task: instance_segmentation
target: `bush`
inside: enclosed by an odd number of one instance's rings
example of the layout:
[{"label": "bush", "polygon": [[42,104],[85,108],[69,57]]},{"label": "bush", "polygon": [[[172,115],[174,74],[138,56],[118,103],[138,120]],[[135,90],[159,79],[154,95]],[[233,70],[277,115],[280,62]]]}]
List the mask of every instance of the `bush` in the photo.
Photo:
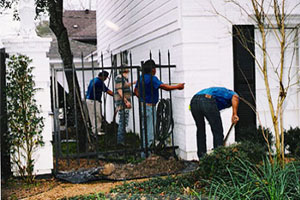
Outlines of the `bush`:
[{"label": "bush", "polygon": [[200,159],[199,164],[198,173],[199,171],[201,177],[205,179],[210,179],[216,176],[221,177],[226,177],[230,175],[228,172],[227,168],[235,167],[239,165],[241,160],[250,161],[248,162],[256,163],[260,162],[265,156],[264,148],[258,145],[254,144],[250,142],[243,142],[238,144],[232,145],[228,147],[220,147],[216,149],[210,154],[206,155]]},{"label": "bush", "polygon": [[239,142],[249,142],[254,144],[258,147],[263,147],[266,153],[268,151],[268,147],[266,142],[263,136],[262,132],[264,131],[270,145],[271,146],[272,146],[274,142],[273,139],[273,135],[271,131],[267,128],[262,127],[260,126],[257,128],[253,126],[249,126],[249,127],[241,129],[239,133]]},{"label": "bush", "polygon": [[291,126],[289,130],[284,132],[284,144],[287,150],[291,152],[289,153],[293,156],[300,157],[300,129],[299,127],[293,128]]},{"label": "bush", "polygon": [[7,104],[8,120],[9,136],[10,136],[9,140],[11,148],[11,156],[12,162],[16,165],[19,175],[24,178],[28,182],[32,182],[34,178],[33,174],[34,164],[33,154],[36,148],[44,144],[43,142],[41,133],[44,126],[43,121],[43,117],[39,116],[40,112],[39,108],[36,104],[36,100],[34,98],[36,91],[35,84],[32,73],[33,69],[29,64],[31,61],[27,56],[19,55],[10,57],[8,62],[7,83],[6,93],[8,99]]}]

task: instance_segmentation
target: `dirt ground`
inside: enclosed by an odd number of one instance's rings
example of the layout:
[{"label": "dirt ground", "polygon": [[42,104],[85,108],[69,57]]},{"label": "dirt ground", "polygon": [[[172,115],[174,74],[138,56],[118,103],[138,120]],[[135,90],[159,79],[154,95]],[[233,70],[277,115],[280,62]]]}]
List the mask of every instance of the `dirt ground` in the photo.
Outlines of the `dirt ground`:
[{"label": "dirt ground", "polygon": [[[78,184],[74,184],[65,182],[52,178],[50,179],[46,179],[36,180],[35,184],[30,186],[26,186],[20,181],[14,180],[7,184],[2,185],[2,199],[44,199],[42,200],[51,199],[59,199],[65,197],[71,197],[79,195],[91,194],[100,193],[98,192],[107,193],[111,190],[110,189],[125,182],[121,181],[108,181],[106,180],[89,182],[89,183]],[[115,171],[107,178],[114,179],[126,179],[132,181],[143,181],[147,179],[140,179],[134,180],[135,178],[139,178],[149,176],[154,176],[158,174],[164,175],[176,173],[183,169],[185,166],[183,162],[173,158],[165,159],[159,156],[152,156],[139,163],[135,164],[115,164]],[[95,167],[98,163],[92,162],[88,164],[91,166],[91,167]],[[88,165],[83,161],[81,161],[82,165]],[[74,165],[76,164],[71,162],[70,166]]]}]

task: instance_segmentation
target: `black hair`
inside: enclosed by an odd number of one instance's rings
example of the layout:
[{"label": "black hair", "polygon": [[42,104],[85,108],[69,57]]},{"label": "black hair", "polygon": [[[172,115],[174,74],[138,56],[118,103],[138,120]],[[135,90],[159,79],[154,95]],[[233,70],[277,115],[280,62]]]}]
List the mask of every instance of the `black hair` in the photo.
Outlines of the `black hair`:
[{"label": "black hair", "polygon": [[156,66],[155,62],[151,59],[149,60],[148,60],[143,64],[142,69],[144,72],[144,73],[149,74],[153,71],[151,70],[156,67]]},{"label": "black hair", "polygon": [[98,77],[103,77],[101,76],[105,77],[108,77],[109,73],[106,71],[101,71],[103,72],[99,72]]}]

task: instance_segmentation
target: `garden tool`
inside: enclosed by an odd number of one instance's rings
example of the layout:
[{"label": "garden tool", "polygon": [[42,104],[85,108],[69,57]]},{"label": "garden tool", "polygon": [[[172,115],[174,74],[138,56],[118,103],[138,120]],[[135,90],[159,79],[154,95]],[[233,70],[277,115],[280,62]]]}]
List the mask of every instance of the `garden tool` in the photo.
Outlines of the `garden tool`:
[{"label": "garden tool", "polygon": [[232,123],[223,141],[223,145],[226,146],[226,143],[229,137],[229,135],[231,131],[235,124],[233,123]]}]

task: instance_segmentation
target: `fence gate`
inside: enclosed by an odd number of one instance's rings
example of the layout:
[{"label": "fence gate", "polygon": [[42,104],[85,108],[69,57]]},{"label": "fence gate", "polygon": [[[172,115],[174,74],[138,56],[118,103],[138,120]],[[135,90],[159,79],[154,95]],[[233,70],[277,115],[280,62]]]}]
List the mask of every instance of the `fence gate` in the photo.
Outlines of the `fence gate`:
[{"label": "fence gate", "polygon": [[1,176],[5,178],[10,176],[11,173],[10,168],[10,156],[9,147],[6,141],[7,141],[7,119],[6,98],[5,92],[6,84],[6,68],[5,61],[8,55],[5,53],[5,49],[3,48],[1,49],[0,50],[0,121],[1,141]]},{"label": "fence gate", "polygon": [[[141,102],[142,93],[139,97],[134,95],[135,85],[135,81],[142,81],[144,86],[142,68],[143,62],[138,66],[132,65],[132,53],[122,52],[116,56],[111,56],[111,66],[104,66],[103,55],[101,55],[100,66],[94,66],[93,55],[90,63],[85,63],[82,57],[82,66],[71,69],[57,68],[52,68],[51,78],[52,92],[52,107],[54,115],[54,130],[53,134],[55,163],[55,173],[81,168],[87,168],[91,166],[99,166],[99,161],[103,160],[118,161],[125,161],[149,156],[149,153],[153,153],[160,154],[164,156],[175,155],[175,149],[173,137],[172,98],[171,91],[158,90],[159,99],[158,103],[151,105],[152,113],[152,124],[147,124],[146,117],[145,107],[150,105]],[[131,108],[127,110],[129,115],[128,120],[118,110],[116,104],[116,98],[105,93],[102,93],[101,104],[97,101],[92,101],[92,108],[87,106],[90,102],[86,98],[86,94],[89,84],[96,84],[94,79],[99,73],[105,71],[109,72],[109,78],[103,83],[116,95],[116,77],[122,77],[122,92],[127,87],[130,91]],[[171,72],[176,66],[170,64],[170,55],[168,52],[168,62],[165,66],[161,64],[161,56],[159,52],[156,69],[156,77],[164,83],[171,84]],[[125,135],[125,139],[123,143],[117,144],[118,123],[128,121],[127,127],[122,125]],[[149,145],[147,139],[149,136],[147,126],[153,126],[154,139]],[[124,69],[128,69],[127,77],[130,84],[126,85],[123,77],[121,73]],[[101,128],[97,121],[97,110],[101,110],[102,121]],[[96,90],[92,92],[96,97]],[[150,60],[153,55],[150,52]]]}]

